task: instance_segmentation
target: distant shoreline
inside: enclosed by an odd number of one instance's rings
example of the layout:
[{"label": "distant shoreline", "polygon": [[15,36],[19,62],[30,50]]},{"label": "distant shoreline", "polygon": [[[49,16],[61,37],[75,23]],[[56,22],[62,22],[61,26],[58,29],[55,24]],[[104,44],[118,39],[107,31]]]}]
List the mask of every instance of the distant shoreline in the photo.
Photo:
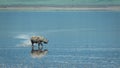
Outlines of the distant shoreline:
[{"label": "distant shoreline", "polygon": [[0,5],[0,10],[106,10],[119,11],[120,9],[120,5],[47,5],[49,6],[45,5]]}]

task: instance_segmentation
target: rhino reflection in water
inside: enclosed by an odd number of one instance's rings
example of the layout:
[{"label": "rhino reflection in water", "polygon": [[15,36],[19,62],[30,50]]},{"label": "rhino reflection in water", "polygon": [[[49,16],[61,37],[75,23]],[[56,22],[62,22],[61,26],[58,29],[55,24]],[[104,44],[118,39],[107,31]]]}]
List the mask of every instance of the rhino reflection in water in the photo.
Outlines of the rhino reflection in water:
[{"label": "rhino reflection in water", "polygon": [[47,54],[48,52],[48,50],[47,49],[41,50],[38,46],[38,50],[35,50],[33,46],[31,52],[32,59],[33,58],[41,58]]}]

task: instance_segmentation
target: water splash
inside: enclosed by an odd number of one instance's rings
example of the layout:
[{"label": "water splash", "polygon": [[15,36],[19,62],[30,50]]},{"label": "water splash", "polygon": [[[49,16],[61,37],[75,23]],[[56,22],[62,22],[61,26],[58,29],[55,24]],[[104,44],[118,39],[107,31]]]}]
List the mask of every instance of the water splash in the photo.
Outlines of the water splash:
[{"label": "water splash", "polygon": [[30,47],[31,46],[30,37],[33,35],[29,34],[20,34],[14,37],[19,40],[20,40],[20,44],[19,42],[16,46],[21,47]]},{"label": "water splash", "polygon": [[16,45],[16,46],[21,47],[30,47],[31,45],[31,43],[29,39],[28,39],[26,40],[25,40]]}]

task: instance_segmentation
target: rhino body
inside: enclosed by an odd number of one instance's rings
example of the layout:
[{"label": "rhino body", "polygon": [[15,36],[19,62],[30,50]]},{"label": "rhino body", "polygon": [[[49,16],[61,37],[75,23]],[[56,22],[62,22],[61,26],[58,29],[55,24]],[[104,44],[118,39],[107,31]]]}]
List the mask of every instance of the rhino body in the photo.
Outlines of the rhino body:
[{"label": "rhino body", "polygon": [[42,42],[43,43],[47,44],[48,42],[48,41],[45,37],[41,36],[32,36],[30,40],[31,40],[32,46],[34,46],[34,43],[37,43],[39,47],[40,45],[43,46]]}]

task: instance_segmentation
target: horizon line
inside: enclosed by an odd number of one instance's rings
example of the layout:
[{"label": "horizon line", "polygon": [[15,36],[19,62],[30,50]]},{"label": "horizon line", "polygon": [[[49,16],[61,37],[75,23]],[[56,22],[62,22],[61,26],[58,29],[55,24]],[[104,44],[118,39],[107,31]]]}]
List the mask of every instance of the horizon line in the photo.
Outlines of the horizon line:
[{"label": "horizon line", "polygon": [[10,10],[23,11],[79,11],[84,10],[82,11],[87,10],[87,11],[89,10],[93,11],[91,10],[102,11],[120,11],[120,5],[114,5],[108,6],[110,5],[106,6],[108,5],[94,5],[88,6],[90,5],[82,6],[48,6],[34,5],[35,6],[29,5],[14,5],[8,6],[10,5],[6,6],[8,5],[4,6],[0,6],[0,10]]}]

